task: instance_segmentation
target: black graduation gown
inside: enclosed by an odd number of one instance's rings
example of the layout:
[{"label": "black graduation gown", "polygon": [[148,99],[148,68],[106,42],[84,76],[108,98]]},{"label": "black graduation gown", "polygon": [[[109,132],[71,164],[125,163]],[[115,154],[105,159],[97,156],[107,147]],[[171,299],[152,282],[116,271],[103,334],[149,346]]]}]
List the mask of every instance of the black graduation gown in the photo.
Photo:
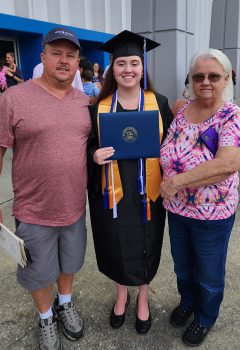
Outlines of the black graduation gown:
[{"label": "black graduation gown", "polygon": [[[118,161],[119,170],[122,183],[123,193],[123,197],[117,206],[118,217],[113,220],[112,210],[103,208],[103,196],[101,190],[101,167],[93,162],[92,156],[94,152],[98,147],[97,116],[97,106],[90,108],[93,127],[92,128],[92,135],[88,147],[88,193],[92,230],[98,267],[101,272],[108,277],[119,284],[131,286],[137,286],[145,284],[149,284],[154,277],[159,266],[162,244],[165,220],[165,210],[162,205],[162,200],[160,196],[154,204],[151,200],[151,220],[144,225],[142,221],[142,211],[141,196],[138,192],[137,187],[137,160],[122,160]],[[163,95],[156,94],[157,100],[163,121],[164,131],[164,137],[172,119],[172,113],[168,105],[167,99]],[[118,102],[117,111],[125,111]]]}]

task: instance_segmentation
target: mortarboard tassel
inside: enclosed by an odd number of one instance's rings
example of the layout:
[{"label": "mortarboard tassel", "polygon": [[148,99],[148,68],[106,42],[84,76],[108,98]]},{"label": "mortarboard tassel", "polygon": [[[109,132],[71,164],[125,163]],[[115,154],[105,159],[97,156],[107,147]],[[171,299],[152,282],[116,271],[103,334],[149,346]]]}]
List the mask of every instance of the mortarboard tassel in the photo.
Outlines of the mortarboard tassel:
[{"label": "mortarboard tassel", "polygon": [[104,209],[108,209],[108,192],[105,188],[104,191]]},{"label": "mortarboard tassel", "polygon": [[146,44],[146,38],[144,38],[143,52],[144,60],[144,73],[143,71],[144,77],[144,90],[148,89],[147,88],[147,59]]},{"label": "mortarboard tassel", "polygon": [[[148,204],[146,200],[145,191],[145,160],[141,157],[138,161],[138,192],[143,196],[142,201],[142,213],[143,223],[146,224],[148,220],[148,217],[150,217],[150,205],[148,210]],[[146,71],[146,63],[147,65],[146,56],[146,39],[144,39],[144,89],[146,86],[146,76],[147,78]],[[144,110],[144,93],[142,89],[141,88],[140,93],[139,110],[142,111]]]},{"label": "mortarboard tassel", "polygon": [[[110,164],[111,176],[112,187],[108,190],[110,190],[109,197],[109,208],[112,209],[113,209],[113,217],[114,219],[117,218],[117,206],[115,193],[114,180],[113,163],[111,160]],[[117,89],[113,95],[110,111],[111,113],[116,112],[118,95],[118,92]]]},{"label": "mortarboard tassel", "polygon": [[144,193],[144,175],[143,177],[144,171],[143,160],[142,158],[138,160],[138,191],[142,196]]},{"label": "mortarboard tassel", "polygon": [[114,219],[117,218],[118,214],[117,216],[117,207],[116,202],[114,202],[113,211],[113,217]]},{"label": "mortarboard tassel", "polygon": [[150,221],[151,219],[151,212],[150,203],[150,199],[151,198],[147,197],[147,220]]},{"label": "mortarboard tassel", "polygon": [[110,165],[111,172],[112,186],[112,197],[111,195],[112,201],[112,207],[110,208],[113,208],[113,217],[114,219],[117,218],[117,206],[115,193],[114,180],[113,163],[111,160]]},{"label": "mortarboard tassel", "polygon": [[106,164],[105,167],[105,176],[106,182],[104,190],[104,209],[108,209],[109,207],[109,196],[108,181],[108,164]]},{"label": "mortarboard tassel", "polygon": [[113,207],[113,191],[111,186],[109,186],[109,192],[108,196],[109,200],[109,209],[112,209]]},{"label": "mortarboard tassel", "polygon": [[147,205],[146,198],[144,198],[142,199],[142,203],[143,213],[142,211],[143,219],[143,223],[146,224],[147,222]]},{"label": "mortarboard tassel", "polygon": [[[144,175],[145,171],[144,170],[144,162],[142,158],[138,160],[138,192],[142,195],[144,195],[144,184],[145,186]],[[144,105],[144,93],[142,89],[140,89],[139,104],[139,110],[142,111],[143,111]]]}]

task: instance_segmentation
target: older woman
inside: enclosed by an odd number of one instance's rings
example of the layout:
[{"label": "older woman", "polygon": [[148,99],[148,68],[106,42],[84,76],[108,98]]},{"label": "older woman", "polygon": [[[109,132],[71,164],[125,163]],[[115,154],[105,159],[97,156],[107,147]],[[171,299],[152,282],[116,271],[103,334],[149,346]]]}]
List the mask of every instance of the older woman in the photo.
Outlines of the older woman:
[{"label": "older woman", "polygon": [[240,158],[240,109],[231,102],[233,94],[231,63],[223,53],[214,49],[209,49],[194,56],[190,65],[188,94],[190,98],[178,112],[170,127],[168,134],[161,148],[161,162],[164,172],[164,180],[161,186],[161,192],[168,215],[171,247],[180,298],[180,304],[173,310],[170,320],[171,325],[175,327],[181,327],[185,325],[193,313],[195,318],[183,335],[183,340],[187,345],[194,346],[201,344],[218,317],[221,302],[223,298],[224,288],[225,266],[229,239],[234,222],[238,199],[238,173]]}]

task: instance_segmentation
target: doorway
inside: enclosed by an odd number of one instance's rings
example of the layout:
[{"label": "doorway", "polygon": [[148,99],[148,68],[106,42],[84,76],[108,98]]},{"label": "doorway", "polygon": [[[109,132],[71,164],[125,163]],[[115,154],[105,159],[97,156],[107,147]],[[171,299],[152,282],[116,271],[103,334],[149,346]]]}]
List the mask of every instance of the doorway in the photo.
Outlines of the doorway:
[{"label": "doorway", "polygon": [[6,53],[9,52],[14,52],[15,56],[15,60],[17,67],[19,64],[18,53],[16,41],[14,38],[5,37],[1,37],[0,35],[0,58],[5,58]]}]

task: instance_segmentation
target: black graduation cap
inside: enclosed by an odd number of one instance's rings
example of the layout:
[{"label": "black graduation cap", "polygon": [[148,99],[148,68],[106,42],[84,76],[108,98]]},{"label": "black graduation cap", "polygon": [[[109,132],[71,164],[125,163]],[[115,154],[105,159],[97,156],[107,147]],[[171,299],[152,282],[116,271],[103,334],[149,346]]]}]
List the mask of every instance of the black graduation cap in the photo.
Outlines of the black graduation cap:
[{"label": "black graduation cap", "polygon": [[142,57],[144,56],[144,48],[146,52],[147,52],[159,46],[160,44],[150,39],[144,37],[140,35],[127,30],[124,30],[103,44],[99,48],[100,50],[108,52],[112,54],[114,59],[118,57],[134,56],[135,55]]},{"label": "black graduation cap", "polygon": [[150,51],[161,45],[153,40],[146,38],[140,35],[127,30],[124,30],[103,44],[99,48],[100,50],[108,52],[113,55],[113,59],[120,57],[135,56],[139,56],[143,60],[144,66],[144,89],[147,89],[147,80],[146,76],[147,66],[147,57],[146,52]]}]

